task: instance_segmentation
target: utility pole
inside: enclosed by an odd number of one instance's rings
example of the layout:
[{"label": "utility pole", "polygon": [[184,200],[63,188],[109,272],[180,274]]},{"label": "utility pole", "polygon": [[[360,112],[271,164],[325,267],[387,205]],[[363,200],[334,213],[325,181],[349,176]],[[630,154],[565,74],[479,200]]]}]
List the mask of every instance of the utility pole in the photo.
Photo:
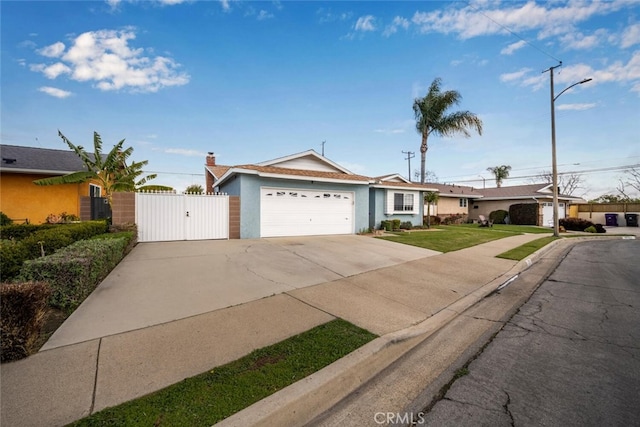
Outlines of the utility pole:
[{"label": "utility pole", "polygon": [[553,234],[555,237],[559,237],[559,224],[558,177],[556,153],[556,140],[555,117],[555,102],[559,96],[568,90],[577,85],[583,84],[592,80],[592,78],[584,79],[569,86],[556,95],[554,89],[554,69],[558,68],[562,66],[561,60],[558,65],[550,67],[542,73],[550,72],[550,98],[551,120],[551,132],[552,154],[552,175],[553,197]]},{"label": "utility pole", "polygon": [[407,155],[408,156],[404,159],[408,161],[408,178],[410,182],[411,180],[411,171],[410,160],[415,157],[415,152],[407,151],[408,152],[402,151],[402,153]]}]

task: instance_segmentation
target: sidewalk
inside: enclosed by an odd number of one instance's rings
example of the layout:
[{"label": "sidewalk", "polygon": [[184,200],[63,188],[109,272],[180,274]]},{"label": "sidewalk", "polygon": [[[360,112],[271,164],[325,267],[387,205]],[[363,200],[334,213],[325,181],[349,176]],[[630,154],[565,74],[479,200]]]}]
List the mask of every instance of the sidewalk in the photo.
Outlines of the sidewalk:
[{"label": "sidewalk", "polygon": [[[8,426],[48,426],[63,425],[105,408],[139,397],[243,356],[251,351],[277,342],[338,317],[378,334],[379,338],[330,366],[329,379],[325,378],[325,394],[314,393],[314,410],[322,411],[341,395],[331,392],[335,387],[344,393],[354,389],[418,343],[421,336],[446,324],[514,274],[532,263],[497,259],[495,255],[543,236],[537,235],[520,235],[491,242],[451,253],[428,257],[304,288],[296,289],[237,306],[218,310],[171,322],[42,351],[24,360],[1,365],[1,424]],[[302,380],[297,387],[313,386],[313,382]]]}]

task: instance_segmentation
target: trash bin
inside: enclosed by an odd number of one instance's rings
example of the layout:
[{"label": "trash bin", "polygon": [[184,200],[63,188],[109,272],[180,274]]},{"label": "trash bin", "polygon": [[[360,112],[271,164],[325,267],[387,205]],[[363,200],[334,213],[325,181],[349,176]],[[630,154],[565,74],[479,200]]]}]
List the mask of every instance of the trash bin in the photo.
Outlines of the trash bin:
[{"label": "trash bin", "polygon": [[629,227],[638,227],[638,214],[630,213],[626,214],[625,215],[626,225]]},{"label": "trash bin", "polygon": [[607,213],[605,214],[606,226],[618,226],[617,219],[618,214],[614,213]]}]

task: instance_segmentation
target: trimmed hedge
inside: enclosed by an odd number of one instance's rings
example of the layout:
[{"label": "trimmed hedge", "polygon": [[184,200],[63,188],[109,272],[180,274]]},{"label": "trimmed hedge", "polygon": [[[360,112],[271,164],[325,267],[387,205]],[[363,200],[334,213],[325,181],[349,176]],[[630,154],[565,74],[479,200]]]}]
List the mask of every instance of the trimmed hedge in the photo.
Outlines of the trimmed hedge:
[{"label": "trimmed hedge", "polygon": [[560,218],[558,222],[559,222],[559,226],[565,227],[565,230],[580,231],[584,231],[590,227],[595,226],[595,224],[590,221],[580,218],[569,217],[567,218]]},{"label": "trimmed hedge", "polygon": [[[26,225],[2,227],[3,238],[6,229],[15,240],[2,242],[0,246],[0,268],[4,281],[10,281],[16,278],[24,261],[41,257],[43,253],[46,255],[54,253],[58,249],[65,247],[76,241],[87,239],[93,236],[108,232],[108,224],[104,221],[88,221],[76,224],[44,225],[34,226],[30,224]],[[18,239],[19,234],[24,237]],[[36,231],[32,228],[37,227]]]},{"label": "trimmed hedge", "polygon": [[505,224],[505,219],[509,213],[505,210],[495,210],[497,211],[493,211],[489,214],[489,218],[493,223],[494,224]]},{"label": "trimmed hedge", "polygon": [[538,203],[522,203],[510,205],[508,214],[509,214],[510,223],[516,225],[538,225]]},{"label": "trimmed hedge", "polygon": [[4,362],[21,359],[29,355],[33,350],[43,324],[47,306],[47,300],[50,294],[50,290],[47,284],[42,282],[29,282],[27,283],[4,283],[0,285],[0,327],[1,341],[0,360]]},{"label": "trimmed hedge", "polygon": [[51,255],[25,262],[19,276],[21,280],[44,281],[49,283],[51,290],[49,305],[69,312],[74,310],[83,301],[120,261],[129,242],[126,237],[111,239],[98,239],[78,241]]},{"label": "trimmed hedge", "polygon": [[56,225],[50,224],[13,224],[0,227],[0,234],[2,239],[21,240],[39,231],[56,227]]}]

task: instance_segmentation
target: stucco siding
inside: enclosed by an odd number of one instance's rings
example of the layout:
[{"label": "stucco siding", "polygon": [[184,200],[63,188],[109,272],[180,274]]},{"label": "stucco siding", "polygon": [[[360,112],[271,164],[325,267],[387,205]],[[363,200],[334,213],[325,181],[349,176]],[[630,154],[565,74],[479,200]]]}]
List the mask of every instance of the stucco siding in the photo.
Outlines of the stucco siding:
[{"label": "stucco siding", "polygon": [[[422,193],[418,193],[418,213],[406,214],[385,214],[385,209],[387,193],[387,189],[377,188],[371,188],[369,194],[370,199],[369,204],[369,227],[376,229],[380,229],[381,223],[384,220],[389,220],[398,219],[402,222],[410,221],[414,227],[423,225],[424,206],[421,202],[422,198]],[[400,189],[395,191],[401,191]]]},{"label": "stucco siding", "polygon": [[17,174],[3,172],[0,178],[0,210],[12,219],[23,221],[27,219],[34,224],[44,223],[50,214],[58,215],[64,213],[80,216],[80,196],[89,196],[89,183],[40,186],[33,184],[34,180],[47,177],[42,175],[28,174]]},{"label": "stucco siding", "polygon": [[437,204],[437,215],[442,217],[447,216],[458,214],[463,214],[465,215],[469,213],[469,206],[473,203],[472,199],[467,201],[467,207],[460,207],[459,198],[445,197],[439,197]]}]

